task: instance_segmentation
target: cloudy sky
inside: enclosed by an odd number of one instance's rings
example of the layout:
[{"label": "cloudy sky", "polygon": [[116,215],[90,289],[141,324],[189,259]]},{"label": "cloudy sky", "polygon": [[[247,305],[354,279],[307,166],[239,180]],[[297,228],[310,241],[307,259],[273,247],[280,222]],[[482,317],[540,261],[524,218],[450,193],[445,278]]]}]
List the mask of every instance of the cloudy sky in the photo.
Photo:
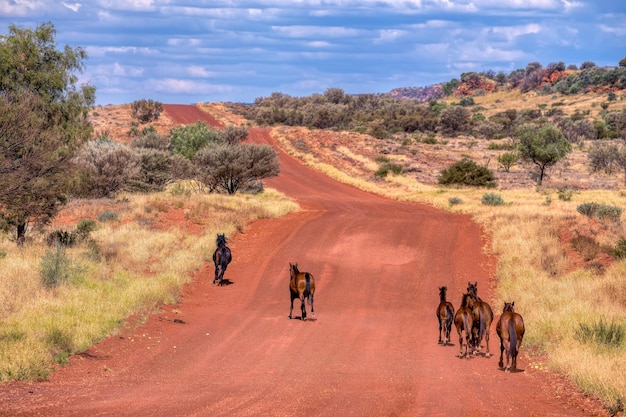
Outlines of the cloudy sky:
[{"label": "cloudy sky", "polygon": [[488,70],[510,72],[537,60],[544,66],[554,62],[580,65],[584,60],[614,67],[626,54],[626,0],[193,0],[0,0],[0,34],[7,34],[10,23],[30,29],[50,20],[57,30],[56,39],[59,49],[66,45],[84,47],[89,55],[81,80],[95,86],[98,104],[119,104],[145,98],[167,103],[185,104],[220,101],[246,102],[278,92],[300,97],[322,92],[336,86],[348,93],[385,93],[396,87],[425,86],[458,78],[463,72]]}]

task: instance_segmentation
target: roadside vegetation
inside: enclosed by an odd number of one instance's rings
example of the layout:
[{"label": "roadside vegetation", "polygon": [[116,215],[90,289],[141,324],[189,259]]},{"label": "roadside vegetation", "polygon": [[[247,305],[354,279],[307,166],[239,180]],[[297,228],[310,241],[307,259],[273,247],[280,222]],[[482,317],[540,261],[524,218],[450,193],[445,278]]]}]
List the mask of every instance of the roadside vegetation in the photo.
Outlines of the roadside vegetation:
[{"label": "roadside vegetation", "polygon": [[[230,236],[245,229],[246,225],[255,219],[282,216],[298,206],[278,193],[264,190],[262,179],[277,175],[279,168],[277,154],[270,146],[242,143],[249,133],[245,127],[228,126],[218,131],[202,123],[176,127],[167,134],[159,134],[149,122],[157,121],[164,106],[152,100],[138,100],[129,107],[134,120],[129,129],[130,143],[122,142],[109,131],[94,132],[89,115],[95,99],[95,87],[77,85],[78,75],[87,56],[83,48],[56,50],[54,25],[47,23],[30,30],[11,25],[8,33],[0,38],[0,258],[0,380],[45,380],[53,367],[119,329],[130,316],[141,318],[161,305],[175,303],[182,288],[211,256],[217,232]],[[93,210],[56,227],[60,216],[80,212],[85,205]],[[184,225],[166,219],[174,214]],[[164,217],[168,227],[159,227]]]},{"label": "roadside vegetation", "polygon": [[[496,292],[490,303],[498,316],[505,301],[513,301],[526,322],[527,331],[522,349],[527,355],[529,367],[560,372],[568,376],[582,391],[603,399],[610,414],[624,412],[626,381],[622,375],[626,365],[626,236],[622,220],[626,193],[613,178],[623,173],[622,155],[626,138],[626,102],[623,61],[618,68],[597,68],[591,63],[565,70],[566,78],[535,78],[539,83],[496,84],[488,91],[470,88],[470,84],[486,86],[490,77],[463,76],[448,96],[444,92],[427,102],[393,102],[389,96],[346,98],[337,91],[297,99],[275,94],[256,103],[261,107],[251,110],[256,122],[267,122],[269,114],[281,115],[283,121],[271,131],[287,151],[309,165],[345,183],[395,199],[425,203],[449,211],[469,214],[483,227],[489,239],[486,250],[497,257]],[[324,103],[326,107],[337,106],[337,110],[324,112],[342,121],[326,130],[337,131],[326,139],[313,124],[289,127],[293,111],[304,111],[309,101]],[[430,181],[420,181],[433,155],[461,155],[449,163]],[[367,100],[373,109],[385,108],[371,117],[338,118],[341,112]],[[620,84],[593,84],[585,74],[619,74]],[[391,162],[398,165],[397,174],[380,176],[379,171]],[[416,129],[392,125],[410,116]],[[574,91],[563,86],[577,84],[582,78],[586,88]],[[457,108],[445,121],[441,118],[444,109]],[[523,74],[530,75],[542,67],[534,66]],[[489,161],[498,161],[498,166],[487,168]],[[278,101],[287,105],[283,112],[277,105]],[[334,105],[329,97],[342,98]],[[529,178],[524,187],[520,178]]]},{"label": "roadside vegetation", "polygon": [[[489,238],[486,250],[497,257],[498,265],[495,279],[498,284],[494,300],[490,300],[495,313],[499,315],[504,301],[515,301],[516,309],[524,316],[527,330],[522,351],[528,355],[530,367],[561,372],[570,377],[583,392],[603,398],[609,411],[622,410],[626,391],[626,380],[622,377],[626,361],[626,249],[624,226],[621,221],[622,210],[626,205],[626,193],[619,190],[580,190],[564,188],[540,187],[529,189],[499,189],[495,193],[491,187],[446,186],[420,183],[406,175],[388,176],[382,182],[372,175],[373,167],[356,170],[353,164],[328,164],[322,154],[313,155],[301,142],[303,136],[292,135],[289,129],[275,128],[273,132],[287,151],[311,166],[342,182],[398,200],[421,202],[454,212],[470,214],[484,229]],[[534,355],[545,355],[546,359],[534,359]],[[605,214],[598,216],[597,210],[600,206]],[[356,146],[351,152],[359,153]],[[357,157],[364,161],[368,156]]]},{"label": "roadside vegetation", "polygon": [[[576,152],[589,156],[579,171],[609,176],[626,173],[626,96],[626,59],[614,68],[600,68],[588,61],[579,67],[533,63],[509,74],[471,73],[427,89],[405,89],[385,95],[349,95],[336,87],[310,97],[294,98],[278,92],[249,106],[231,106],[254,123],[274,126],[273,133],[287,151],[336,179],[392,198],[421,202],[458,213],[468,213],[481,224],[490,240],[487,250],[498,257],[497,291],[491,307],[498,313],[504,301],[513,301],[528,325],[523,350],[530,354],[529,366],[544,366],[533,354],[545,355],[548,368],[567,374],[583,391],[603,398],[611,412],[623,411],[626,395],[626,237],[621,219],[626,193],[618,188],[583,188],[563,174],[559,184],[546,180]],[[175,128],[161,135],[149,123],[158,119],[163,108],[155,101],[139,100],[131,105],[135,121],[129,128],[130,143],[124,143],[109,132],[94,132],[86,116],[94,101],[95,87],[75,85],[86,54],[81,48],[55,51],[53,25],[45,24],[31,32],[11,25],[9,34],[0,38],[0,126],[3,136],[0,166],[0,263],[0,380],[46,379],[52,367],[117,330],[128,316],[140,317],[166,303],[175,303],[182,286],[198,272],[212,251],[216,232],[232,235],[254,219],[279,216],[298,208],[283,196],[263,188],[262,179],[278,174],[276,152],[263,146],[243,144],[247,129],[232,126],[218,131],[200,123]],[[452,154],[452,144],[463,144],[460,157],[444,166],[435,182],[416,181],[423,168],[415,166],[420,147],[427,146]],[[307,136],[323,129],[354,141],[345,145],[320,146]],[[472,153],[487,142],[500,164],[497,173]],[[532,179],[532,187],[502,186],[498,181],[520,173]],[[160,229],[160,220],[182,212],[187,227]],[[64,212],[86,212],[57,228],[49,226]],[[25,56],[35,67],[20,73]]]}]

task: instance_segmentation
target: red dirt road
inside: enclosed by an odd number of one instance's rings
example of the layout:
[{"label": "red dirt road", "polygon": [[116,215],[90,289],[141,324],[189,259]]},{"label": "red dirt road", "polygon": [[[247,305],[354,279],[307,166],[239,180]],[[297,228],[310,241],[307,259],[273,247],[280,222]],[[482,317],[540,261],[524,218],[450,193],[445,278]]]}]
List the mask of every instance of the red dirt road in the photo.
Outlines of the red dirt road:
[{"label": "red dirt road", "polygon": [[[45,383],[9,383],[0,385],[0,415],[25,416],[518,416],[581,416],[598,414],[579,396],[572,396],[555,377],[530,369],[524,356],[517,365],[524,371],[512,374],[498,370],[499,342],[492,326],[490,346],[493,358],[458,359],[458,337],[453,337],[454,347],[437,345],[438,331],[435,310],[438,303],[438,286],[447,285],[449,297],[456,308],[469,280],[478,280],[481,298],[490,299],[495,260],[482,253],[485,242],[479,227],[466,216],[447,214],[425,206],[390,201],[334,181],[280,152],[282,174],[266,183],[297,200],[303,209],[279,219],[257,221],[229,242],[234,258],[225,275],[233,284],[221,287],[211,285],[211,264],[194,278],[177,306],[167,306],[141,326],[119,337],[110,337],[77,357]],[[302,270],[313,272],[316,280],[316,318],[307,321],[289,320],[288,262],[298,262]],[[251,129],[250,141],[274,144],[265,129]],[[299,317],[299,301],[295,301],[294,312]]]}]

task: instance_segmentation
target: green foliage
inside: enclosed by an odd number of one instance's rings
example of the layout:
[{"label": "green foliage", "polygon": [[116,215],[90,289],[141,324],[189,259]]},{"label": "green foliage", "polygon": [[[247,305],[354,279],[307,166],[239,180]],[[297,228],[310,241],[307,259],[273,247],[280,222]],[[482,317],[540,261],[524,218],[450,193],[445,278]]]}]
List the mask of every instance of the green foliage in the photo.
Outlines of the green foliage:
[{"label": "green foliage", "polygon": [[406,172],[405,168],[401,165],[395,163],[387,162],[379,166],[378,170],[373,175],[380,178],[385,178],[390,172],[394,175],[400,175]]},{"label": "green foliage", "polygon": [[98,214],[97,219],[101,222],[105,222],[110,221],[117,220],[118,216],[115,212],[106,211]]},{"label": "green foliage", "polygon": [[274,149],[267,145],[251,144],[240,144],[234,145],[218,144],[204,147],[196,153],[193,161],[197,169],[198,179],[212,190],[217,190],[233,194],[239,190],[254,186],[259,180],[279,175],[279,164],[278,157]]},{"label": "green foliage", "polygon": [[95,88],[87,85],[79,87],[76,72],[83,70],[83,61],[87,56],[83,48],[66,46],[61,50],[56,49],[55,39],[56,31],[52,23],[45,23],[32,30],[9,24],[9,34],[0,36],[0,131],[2,135],[0,147],[0,213],[7,224],[17,228],[18,242],[23,241],[27,223],[48,222],[66,200],[68,185],[72,178],[70,160],[76,148],[91,135],[92,129],[87,117],[89,109],[95,101]]},{"label": "green foliage", "polygon": [[596,218],[602,221],[610,221],[615,223],[619,223],[623,209],[620,207],[596,203],[594,202],[589,202],[581,204],[577,207],[577,211],[582,214],[591,218]]},{"label": "green foliage", "polygon": [[211,128],[204,122],[201,121],[193,124],[177,126],[171,130],[170,139],[172,146],[172,152],[183,156],[191,160],[198,151],[206,146],[210,143],[222,143],[221,135],[219,131]]},{"label": "green foliage", "polygon": [[157,120],[163,110],[163,106],[160,102],[152,100],[141,99],[131,102],[131,113],[132,117],[138,120],[142,123],[148,123]]},{"label": "green foliage", "polygon": [[507,152],[500,154],[497,158],[498,162],[505,172],[509,172],[511,167],[517,164],[519,160],[519,154],[515,152]]},{"label": "green foliage", "polygon": [[145,128],[142,133],[135,136],[131,143],[131,146],[137,148],[156,149],[154,150],[167,151],[170,147],[170,139],[168,135],[163,135],[159,134],[155,131],[148,131],[147,132]]},{"label": "green foliage", "polygon": [[617,348],[621,346],[626,334],[626,329],[624,325],[616,322],[607,323],[602,317],[600,320],[592,324],[580,323],[578,329],[576,330],[576,334],[584,343],[593,343],[604,346]]},{"label": "green foliage", "polygon": [[464,159],[455,163],[448,168],[441,171],[441,174],[437,182],[442,185],[461,185],[492,188],[496,186],[496,182],[492,172],[485,167],[480,166],[470,159],[464,158]]},{"label": "green foliage", "polygon": [[77,194],[92,197],[107,197],[125,188],[131,181],[140,175],[142,167],[142,159],[140,154],[137,150],[119,142],[103,141],[88,141],[79,152],[73,162],[80,172],[80,179],[75,186]]},{"label": "green foliage", "polygon": [[463,203],[463,200],[459,197],[450,197],[448,201],[450,205],[451,206],[461,204]]},{"label": "green foliage", "polygon": [[558,196],[559,200],[564,201],[571,201],[574,192],[575,191],[564,188],[559,188],[557,191]]},{"label": "green foliage", "polygon": [[561,131],[550,123],[541,125],[531,124],[524,124],[517,129],[516,134],[520,156],[523,160],[529,161],[535,164],[538,169],[538,185],[542,184],[547,168],[554,165],[568,154],[571,150],[571,145],[563,135]]},{"label": "green foliage", "polygon": [[42,284],[45,288],[50,289],[67,282],[71,272],[72,264],[71,260],[66,256],[64,245],[56,245],[55,251],[47,251],[41,259],[40,270],[40,275]]},{"label": "green foliage", "polygon": [[481,202],[483,205],[494,206],[501,206],[506,204],[500,195],[496,193],[485,193],[481,198]]}]

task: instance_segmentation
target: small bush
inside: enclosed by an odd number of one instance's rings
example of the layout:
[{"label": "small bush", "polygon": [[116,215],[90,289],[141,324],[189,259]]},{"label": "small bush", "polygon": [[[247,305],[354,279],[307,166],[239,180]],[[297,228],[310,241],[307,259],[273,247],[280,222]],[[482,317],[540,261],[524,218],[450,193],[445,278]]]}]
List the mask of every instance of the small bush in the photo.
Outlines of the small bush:
[{"label": "small bush", "polygon": [[48,289],[54,288],[68,281],[70,275],[71,265],[70,259],[66,256],[64,246],[58,244],[55,251],[47,251],[42,258],[40,268],[40,274],[42,285]]},{"label": "small bush", "polygon": [[613,250],[613,256],[617,259],[625,259],[626,257],[626,240],[624,237],[620,237],[617,242]]},{"label": "small bush", "polygon": [[462,204],[463,202],[463,200],[459,197],[450,197],[448,201],[451,206],[454,205]]},{"label": "small bush", "polygon": [[147,123],[158,119],[160,115],[163,110],[163,104],[157,101],[143,99],[131,102],[131,111],[132,117],[138,120],[143,123]]},{"label": "small bush", "polygon": [[564,201],[571,201],[573,194],[573,190],[563,189],[565,188],[559,188],[557,191],[558,196],[559,200]]},{"label": "small bush", "polygon": [[405,171],[404,167],[398,164],[390,163],[383,163],[379,168],[373,175],[380,178],[386,177],[390,172],[394,175],[402,175]]},{"label": "small bush", "polygon": [[619,224],[622,212],[622,208],[615,206],[600,204],[593,202],[588,203],[584,203],[578,206],[577,209],[578,212],[591,218],[596,218],[602,221],[606,221],[606,220],[618,223]]},{"label": "small bush", "polygon": [[117,213],[113,212],[106,211],[101,213],[97,215],[97,217],[100,222],[103,222],[117,220],[118,217]]},{"label": "small bush", "polygon": [[487,193],[482,196],[481,201],[482,205],[497,206],[501,206],[506,204],[500,195],[496,193]]},{"label": "small bush", "polygon": [[572,246],[585,262],[593,259],[601,252],[601,248],[599,243],[593,238],[585,235],[579,235],[573,238],[572,238],[570,242]]},{"label": "small bush", "polygon": [[591,325],[584,323],[580,323],[576,333],[579,338],[584,342],[592,342],[601,345],[612,347],[620,347],[626,334],[626,330],[624,326],[615,322],[607,323],[604,319],[600,319],[599,321]]},{"label": "small bush", "polygon": [[94,220],[90,219],[83,219],[77,224],[76,229],[77,233],[83,238],[85,238],[89,236],[89,234],[97,229],[97,224]]},{"label": "small bush", "polygon": [[72,246],[76,243],[77,239],[76,233],[61,229],[57,229],[49,233],[46,239],[47,246],[61,246],[68,247]]},{"label": "small bush", "polygon": [[462,185],[483,187],[492,188],[496,186],[495,179],[492,172],[485,167],[480,166],[473,161],[465,157],[464,159],[455,163],[447,169],[442,170],[438,182],[443,185]]}]

